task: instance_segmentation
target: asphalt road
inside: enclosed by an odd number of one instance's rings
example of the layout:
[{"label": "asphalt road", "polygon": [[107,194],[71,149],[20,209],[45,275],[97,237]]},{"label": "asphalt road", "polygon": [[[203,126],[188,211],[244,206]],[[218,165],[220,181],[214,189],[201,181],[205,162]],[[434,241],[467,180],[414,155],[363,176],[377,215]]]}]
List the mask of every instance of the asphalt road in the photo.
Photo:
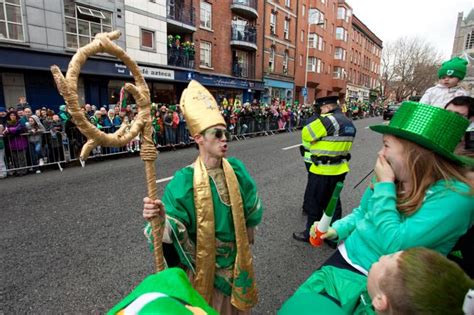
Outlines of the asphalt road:
[{"label": "asphalt road", "polygon": [[[153,261],[142,233],[144,222],[141,216],[142,199],[146,194],[143,165],[138,156],[88,163],[85,168],[69,167],[62,172],[53,170],[18,178],[9,178],[0,181],[1,210],[0,231],[0,264],[1,268],[0,291],[0,313],[103,313],[116,303],[147,275],[153,272]],[[302,230],[305,218],[300,214],[307,173],[297,147],[286,150],[281,149],[299,144],[300,131],[230,143],[229,155],[242,159],[256,181],[265,209],[264,217],[257,231],[253,252],[260,298],[254,314],[273,313],[295,290],[333,251],[326,246],[316,249],[292,239],[292,232]],[[381,117],[355,121],[358,132],[352,151],[351,171],[346,178],[342,199],[344,214],[357,206],[366,184],[353,191],[353,186],[374,167],[377,151],[381,145],[381,136],[367,129],[368,125],[382,122]],[[193,162],[197,154],[197,150],[192,147],[181,151],[160,153],[157,162],[157,175],[159,179],[172,176],[175,171]],[[159,187],[159,196],[163,193],[164,182]]]}]

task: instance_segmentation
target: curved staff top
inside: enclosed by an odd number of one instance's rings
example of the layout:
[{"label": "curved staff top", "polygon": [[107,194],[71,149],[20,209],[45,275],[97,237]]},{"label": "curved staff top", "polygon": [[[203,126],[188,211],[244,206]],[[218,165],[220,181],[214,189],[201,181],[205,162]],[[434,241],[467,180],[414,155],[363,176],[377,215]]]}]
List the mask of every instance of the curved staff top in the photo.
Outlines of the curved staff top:
[{"label": "curved staff top", "polygon": [[[65,78],[58,66],[52,65],[51,70],[59,92],[63,97],[67,105],[67,109],[78,129],[86,136],[88,140],[81,150],[80,159],[82,166],[92,150],[97,146],[123,147],[140,133],[143,146],[139,154],[145,163],[145,168],[148,197],[154,200],[158,198],[157,191],[155,163],[157,152],[152,139],[153,128],[152,124],[150,95],[148,87],[135,61],[132,60],[124,50],[113,42],[121,36],[120,30],[107,33],[100,33],[96,35],[93,41],[77,50],[70,63]],[[129,132],[126,132],[127,125],[123,123],[114,134],[106,134],[95,127],[85,116],[80,108],[77,90],[77,83],[81,68],[89,57],[104,52],[119,58],[130,69],[136,84],[125,83],[125,90],[133,95],[138,107],[138,114]],[[162,239],[164,227],[164,217],[158,216],[151,221],[154,240],[154,253],[155,267],[157,272],[165,268],[162,246]]]}]

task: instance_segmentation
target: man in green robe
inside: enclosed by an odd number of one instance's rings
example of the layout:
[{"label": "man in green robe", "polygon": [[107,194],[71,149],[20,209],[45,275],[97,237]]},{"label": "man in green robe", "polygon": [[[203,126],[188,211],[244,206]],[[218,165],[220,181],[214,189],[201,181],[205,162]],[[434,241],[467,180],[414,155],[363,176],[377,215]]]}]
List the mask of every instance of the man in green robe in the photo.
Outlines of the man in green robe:
[{"label": "man in green robe", "polygon": [[212,95],[196,81],[192,81],[181,97],[180,105],[191,133],[199,149],[199,155],[193,164],[178,171],[166,188],[162,200],[151,200],[146,197],[143,214],[147,221],[157,215],[166,215],[166,226],[163,238],[164,243],[173,243],[181,262],[185,267],[194,288],[221,314],[240,314],[248,312],[257,302],[257,292],[254,275],[250,245],[253,241],[253,229],[261,221],[263,209],[257,191],[255,183],[242,162],[234,158],[226,159],[228,134],[225,122]]}]

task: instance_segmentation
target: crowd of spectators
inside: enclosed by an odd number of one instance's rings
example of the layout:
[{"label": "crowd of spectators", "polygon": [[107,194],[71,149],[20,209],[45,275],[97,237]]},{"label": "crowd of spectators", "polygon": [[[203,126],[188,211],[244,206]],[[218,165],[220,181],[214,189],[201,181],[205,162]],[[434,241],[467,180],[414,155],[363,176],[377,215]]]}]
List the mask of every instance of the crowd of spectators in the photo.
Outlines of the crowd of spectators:
[{"label": "crowd of spectators", "polygon": [[[60,106],[57,112],[50,108],[44,107],[33,111],[25,97],[19,97],[17,105],[9,108],[0,108],[0,178],[9,175],[24,175],[29,172],[40,173],[43,165],[73,160],[77,158],[86,138],[77,130],[65,105]],[[279,131],[285,131],[290,132],[302,127],[305,121],[314,114],[314,106],[295,103],[286,103],[276,98],[268,104],[257,101],[242,103],[238,100],[220,100],[220,108],[232,137],[238,139],[242,136],[251,136]],[[186,122],[178,104],[153,104],[151,110],[154,134],[153,138],[157,149],[169,148],[174,150],[179,146],[187,146],[193,141],[186,127]],[[129,127],[133,124],[137,109],[130,104],[123,107],[119,104],[99,107],[89,104],[83,104],[82,109],[91,123],[105,133],[113,133],[120,127],[123,121]],[[106,148],[98,147],[91,153],[95,156],[140,151],[140,139],[137,137],[124,148]]]}]

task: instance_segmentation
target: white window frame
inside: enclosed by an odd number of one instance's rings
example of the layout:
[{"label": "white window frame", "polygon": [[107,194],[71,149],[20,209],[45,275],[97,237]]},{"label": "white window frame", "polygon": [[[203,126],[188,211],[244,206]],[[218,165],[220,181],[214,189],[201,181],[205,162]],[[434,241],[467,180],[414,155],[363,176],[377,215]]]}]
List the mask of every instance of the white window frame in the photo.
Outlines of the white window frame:
[{"label": "white window frame", "polygon": [[286,49],[284,53],[283,64],[283,72],[284,74],[288,74],[289,57],[289,54],[287,50]]},{"label": "white window frame", "polygon": [[338,7],[337,10],[337,19],[340,20],[345,20],[346,18],[346,12],[347,12],[346,8],[342,7]]},{"label": "white window frame", "polygon": [[284,39],[288,40],[289,39],[290,27],[290,20],[285,18],[284,23]]},{"label": "white window frame", "polygon": [[203,67],[212,68],[212,43],[210,42],[205,41],[201,41],[200,46],[200,66]]},{"label": "white window frame", "polygon": [[236,50],[236,54],[239,65],[242,67],[242,71],[241,76],[247,78],[249,75],[249,53],[245,51]]},{"label": "white window frame", "polygon": [[275,34],[276,34],[277,15],[276,14],[272,12],[270,15],[270,33],[274,35]]},{"label": "white window frame", "polygon": [[341,79],[343,78],[344,68],[337,66],[336,65],[333,69],[333,78],[336,79]]},{"label": "white window frame", "polygon": [[285,6],[287,7],[291,7],[291,0],[285,0]]},{"label": "white window frame", "polygon": [[271,47],[270,51],[269,62],[269,66],[270,72],[274,72],[275,68],[275,51],[274,47]]},{"label": "white window frame", "polygon": [[200,5],[200,27],[205,29],[212,30],[212,4],[209,3],[202,0],[201,0]]},{"label": "white window frame", "polygon": [[317,58],[316,63],[316,73],[321,73],[322,71],[322,63],[321,59]]},{"label": "white window frame", "polygon": [[[113,14],[112,12],[100,9],[87,8],[83,6],[78,5],[74,5],[74,16],[71,15],[64,12],[65,24],[66,24],[65,41],[65,46],[69,49],[76,49],[87,44],[94,39],[95,35],[93,28],[99,28],[96,32],[110,32],[113,28]],[[79,25],[83,25],[87,23],[87,34],[82,34]],[[99,23],[94,20],[86,20],[87,16],[94,19],[99,19]],[[74,27],[75,32],[68,31],[68,26]],[[108,14],[111,20],[107,23],[107,18],[104,13]],[[91,14],[85,14],[85,9],[88,9]],[[70,42],[75,43],[75,45],[69,45]],[[93,14],[92,13],[98,11],[101,17],[97,13]],[[83,16],[78,16],[78,13]],[[141,44],[141,38],[140,40],[140,46]]]},{"label": "white window frame", "polygon": [[101,11],[84,7],[79,5],[76,5],[77,9],[80,14],[86,15],[94,18],[105,19],[105,17],[103,13]]},{"label": "white window frame", "polygon": [[345,61],[346,59],[346,52],[344,48],[340,47],[335,47],[334,52],[334,59],[338,60],[342,60]]},{"label": "white window frame", "polygon": [[[24,42],[25,40],[25,29],[23,23],[23,14],[22,3],[18,4],[10,3],[6,3],[4,0],[0,5],[3,9],[4,15],[3,19],[0,19],[0,24],[4,24],[5,28],[5,35],[1,34],[0,35],[0,40],[6,40],[20,42]],[[7,6],[15,7],[20,9],[20,22],[14,21],[9,21],[7,15]],[[17,38],[11,38],[10,34],[9,25],[13,25],[20,26],[21,28],[21,38],[15,39]]]},{"label": "white window frame", "polygon": [[[149,30],[151,29],[140,28],[140,49],[143,50],[152,51],[156,51],[156,47],[155,40],[156,40],[155,31]],[[144,46],[143,43],[143,32],[147,32],[152,34],[152,47]]]},{"label": "white window frame", "polygon": [[317,58],[313,57],[308,57],[307,60],[306,71],[309,72],[315,72],[316,70],[316,68]]},{"label": "white window frame", "polygon": [[301,42],[304,42],[305,38],[305,34],[304,30],[301,30],[300,37]]},{"label": "white window frame", "polygon": [[303,3],[302,8],[302,17],[304,17],[306,13],[306,7]]},{"label": "white window frame", "polygon": [[[336,27],[335,37],[337,40],[341,40],[347,42],[347,31],[342,27]],[[340,31],[338,30],[342,30],[342,34]]]},{"label": "white window frame", "polygon": [[315,33],[310,33],[308,37],[308,47],[311,48],[317,48],[317,41],[318,35]]}]

